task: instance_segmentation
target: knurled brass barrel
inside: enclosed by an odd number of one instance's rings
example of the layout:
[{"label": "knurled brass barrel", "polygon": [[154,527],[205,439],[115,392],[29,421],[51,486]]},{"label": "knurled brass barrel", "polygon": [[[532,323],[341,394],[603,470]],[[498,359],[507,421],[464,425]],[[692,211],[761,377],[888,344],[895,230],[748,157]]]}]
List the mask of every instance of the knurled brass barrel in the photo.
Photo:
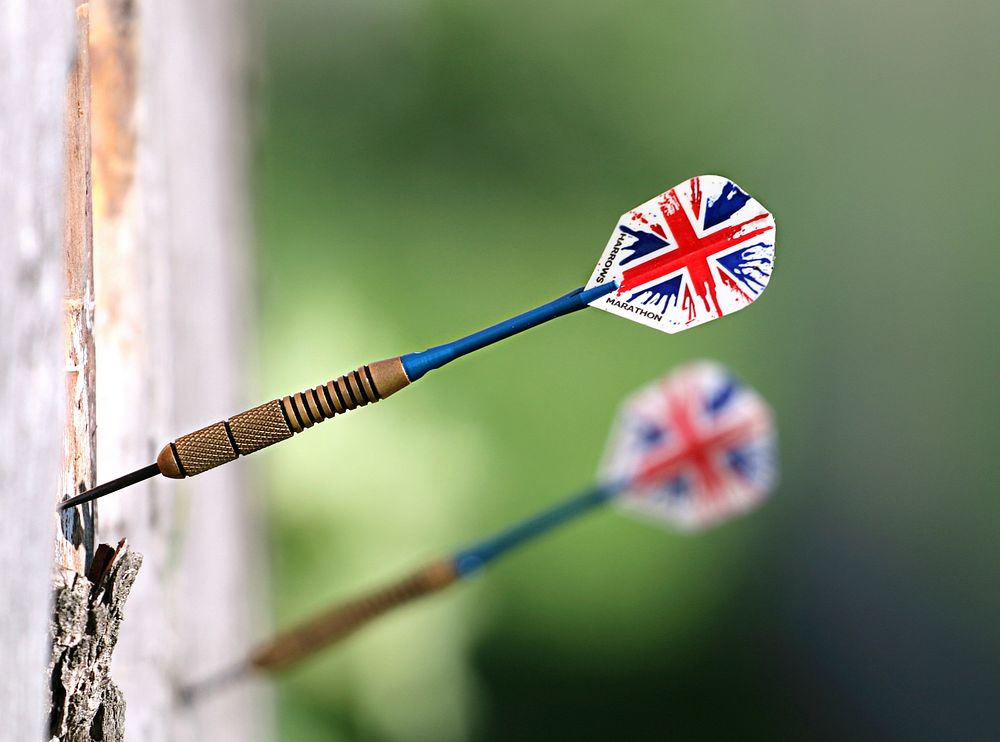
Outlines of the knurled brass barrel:
[{"label": "knurled brass barrel", "polygon": [[161,450],[156,461],[162,474],[173,479],[193,476],[279,442],[338,414],[384,399],[410,384],[399,357],[365,365],[328,383],[271,401],[176,439]]},{"label": "knurled brass barrel", "polygon": [[250,664],[259,670],[274,670],[290,665],[323,648],[344,638],[379,616],[401,605],[442,589],[453,583],[458,577],[454,564],[449,560],[441,560],[432,563],[402,580],[382,589],[335,607],[307,622],[278,636],[257,648],[250,657]]}]

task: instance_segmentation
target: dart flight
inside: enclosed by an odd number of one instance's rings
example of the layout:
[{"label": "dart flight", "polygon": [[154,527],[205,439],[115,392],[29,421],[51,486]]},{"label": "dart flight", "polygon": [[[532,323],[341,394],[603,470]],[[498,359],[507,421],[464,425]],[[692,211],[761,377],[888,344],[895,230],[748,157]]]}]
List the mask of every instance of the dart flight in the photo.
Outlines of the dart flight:
[{"label": "dart flight", "polygon": [[175,479],[193,476],[289,438],[321,421],[385,398],[453,360],[558,317],[591,305],[672,334],[729,314],[753,302],[768,284],[774,259],[775,225],[771,214],[731,180],[718,176],[701,176],[689,180],[625,213],[620,219],[587,285],[541,306],[463,338],[426,350],[368,364],[327,383],[269,402],[179,438],[164,447],[153,464],[63,501],[62,509],[89,501],[160,474]]},{"label": "dart flight", "polygon": [[777,477],[777,443],[772,411],[765,401],[721,366],[711,362],[699,362],[683,367],[627,398],[617,417],[596,486],[496,535],[429,564],[403,580],[338,606],[256,648],[247,662],[218,677],[232,679],[251,669],[270,671],[286,667],[343,638],[384,613],[411,600],[438,591],[474,573],[506,553],[609,502],[682,530],[702,529],[754,508],[774,489]]},{"label": "dart flight", "polygon": [[593,301],[591,305],[673,334],[734,312],[752,303],[767,286],[774,260],[775,226],[773,216],[736,184],[722,176],[706,175],[691,179],[623,214],[586,288],[590,292],[612,281],[617,289]]}]

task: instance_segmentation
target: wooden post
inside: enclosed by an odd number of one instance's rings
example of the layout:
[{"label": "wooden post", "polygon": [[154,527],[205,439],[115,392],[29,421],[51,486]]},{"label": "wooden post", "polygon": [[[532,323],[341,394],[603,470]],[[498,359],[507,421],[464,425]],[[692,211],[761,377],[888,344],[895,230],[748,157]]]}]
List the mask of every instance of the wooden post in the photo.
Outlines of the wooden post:
[{"label": "wooden post", "polygon": [[0,717],[3,737],[18,740],[46,739],[45,707],[47,694],[44,674],[51,607],[50,592],[55,518],[53,514],[62,469],[63,383],[63,316],[62,265],[65,84],[73,47],[72,6],[65,0],[5,0],[0,7],[0,226],[0,408],[0,565],[0,646],[4,646],[0,688]]},{"label": "wooden post", "polygon": [[[247,402],[246,222],[244,5],[237,0],[206,4],[193,0],[165,3],[95,0],[91,8],[92,87],[87,85],[87,44],[75,45],[72,0],[5,0],[0,6],[0,342],[0,560],[0,646],[5,646],[0,684],[0,737],[15,739],[88,739],[94,729],[105,739],[173,740],[269,738],[267,702],[252,685],[188,709],[177,705],[177,687],[245,653],[254,640],[264,556],[245,469],[207,474],[197,482],[145,484],[102,503],[102,521],[69,513],[64,527],[53,511],[56,500],[94,481],[94,415],[99,417],[97,441],[101,471],[111,476],[152,460],[161,441]],[[112,673],[122,692],[106,682],[111,649],[101,643],[91,672],[67,673],[68,658],[89,655],[91,623],[111,642],[122,631]],[[103,706],[92,727],[84,723],[87,704],[68,701],[76,678],[93,680],[86,692]],[[102,541],[127,537],[146,561],[126,549],[94,549],[95,526]],[[45,722],[50,688],[45,676],[47,654],[61,686],[54,686],[52,728]],[[91,236],[89,173],[94,177],[94,240]],[[54,538],[58,606],[51,601]],[[78,32],[85,38],[87,11],[81,5]],[[50,623],[57,638],[51,653],[45,652]],[[135,580],[134,593],[123,612],[122,600]],[[89,583],[82,573],[95,553]]]},{"label": "wooden post", "polygon": [[[247,287],[249,268],[246,173],[247,7],[241,0],[152,2],[145,0],[92,0],[92,28],[96,331],[100,368],[97,385],[99,462],[106,476],[128,472],[153,460],[163,442],[248,405],[248,336],[253,314]],[[270,738],[268,701],[253,682],[193,706],[178,705],[178,687],[241,658],[256,637],[265,577],[263,543],[246,465],[234,466],[182,482],[157,478],[101,500],[100,539],[112,542],[123,536],[144,557],[143,570],[134,586],[115,659],[114,676],[127,698],[126,738],[143,740],[228,739],[252,740]]]},{"label": "wooden post", "polygon": [[[125,615],[125,604],[143,558],[129,549],[124,541],[116,548],[96,545],[96,503],[91,503],[59,513],[57,521],[53,583],[54,601],[50,632],[51,646],[49,665],[49,725],[46,736],[53,740],[122,742],[125,698],[110,678],[111,660]],[[62,476],[57,500],[94,486],[96,471],[96,367],[94,325],[94,281],[91,178],[91,85],[89,43],[89,5],[74,2],[76,29],[75,50],[66,85],[63,244],[62,252],[65,415]]]},{"label": "wooden post", "polygon": [[[76,494],[95,485],[96,447],[94,312],[94,290],[91,189],[89,5],[74,3],[76,26],[76,49],[66,88],[66,165],[64,179],[63,267],[65,292],[64,317],[66,416],[62,493]],[[57,566],[84,575],[95,549],[95,507],[85,505],[61,513],[61,538],[56,538]]]}]

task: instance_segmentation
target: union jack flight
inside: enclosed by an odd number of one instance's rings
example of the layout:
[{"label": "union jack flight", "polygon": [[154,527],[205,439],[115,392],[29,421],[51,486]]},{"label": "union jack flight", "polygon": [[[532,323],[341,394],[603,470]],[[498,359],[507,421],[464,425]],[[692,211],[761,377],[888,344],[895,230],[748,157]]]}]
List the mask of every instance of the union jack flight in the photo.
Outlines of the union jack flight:
[{"label": "union jack flight", "polygon": [[775,227],[773,216],[744,190],[723,176],[706,175],[693,178],[623,214],[586,288],[591,289],[611,282],[617,285],[616,290],[590,303],[594,306],[673,334],[734,312],[752,303],[766,289],[774,263]]}]

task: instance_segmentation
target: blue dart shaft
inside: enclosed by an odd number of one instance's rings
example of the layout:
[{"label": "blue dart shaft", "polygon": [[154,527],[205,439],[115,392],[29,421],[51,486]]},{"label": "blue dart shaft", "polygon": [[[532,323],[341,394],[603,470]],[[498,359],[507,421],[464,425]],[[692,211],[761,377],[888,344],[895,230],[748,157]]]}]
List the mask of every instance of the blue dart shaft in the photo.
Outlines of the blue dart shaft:
[{"label": "blue dart shaft", "polygon": [[[248,661],[237,668],[236,677],[252,668],[270,671],[291,665],[327,646],[341,640],[382,615],[414,600],[442,590],[485,566],[508,551],[603,505],[628,486],[627,480],[595,486],[498,534],[443,559],[435,559],[404,578],[337,605],[261,645],[252,653]],[[210,678],[192,687],[192,695],[204,688],[217,687],[219,683]],[[217,676],[224,685],[235,676],[232,672],[223,672]]]},{"label": "blue dart shaft", "polygon": [[605,504],[616,496],[627,485],[623,483],[598,485],[551,508],[533,516],[502,532],[459,551],[451,558],[458,576],[463,577],[484,567],[490,562],[516,547],[590,511]]},{"label": "blue dart shaft", "polygon": [[275,400],[242,413],[214,426],[181,437],[163,447],[154,464],[65,500],[59,506],[66,509],[98,498],[158,474],[177,479],[195,475],[291,437],[316,423],[384,398],[455,359],[553,319],[579,310],[616,289],[617,283],[609,282],[588,290],[582,287],[550,302],[463,338],[425,350],[365,365],[326,384]]},{"label": "blue dart shaft", "polygon": [[439,368],[455,359],[512,336],[556,318],[582,309],[595,300],[612,292],[617,288],[617,283],[609,282],[588,290],[582,287],[552,301],[509,319],[460,339],[422,351],[401,356],[403,367],[410,381],[416,381],[429,371]]}]

